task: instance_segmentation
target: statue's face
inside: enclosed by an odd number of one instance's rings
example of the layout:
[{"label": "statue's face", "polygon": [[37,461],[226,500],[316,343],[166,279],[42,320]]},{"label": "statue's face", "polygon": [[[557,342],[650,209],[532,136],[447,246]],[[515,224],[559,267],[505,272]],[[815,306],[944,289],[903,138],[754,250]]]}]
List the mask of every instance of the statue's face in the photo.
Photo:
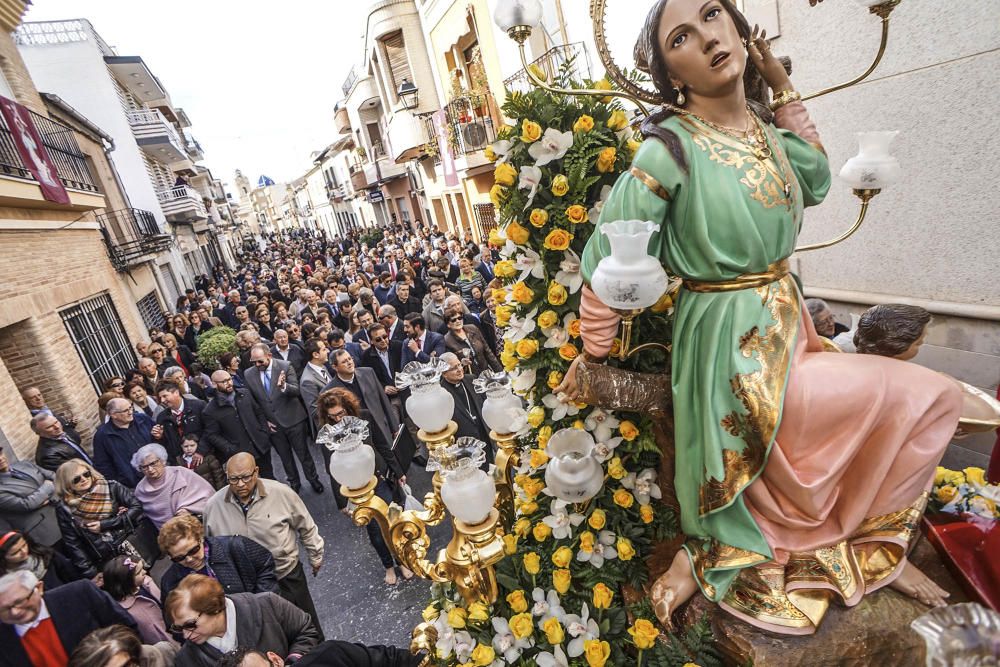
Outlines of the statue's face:
[{"label": "statue's face", "polygon": [[741,83],[746,65],[747,54],[733,20],[719,0],[668,0],[660,17],[657,43],[674,85],[687,91],[708,97],[722,96],[731,92],[733,85]]},{"label": "statue's face", "polygon": [[920,335],[905,351],[895,357],[896,358],[902,360],[909,360],[915,357],[918,353],[921,346],[924,342],[927,334],[927,326],[925,326]]}]

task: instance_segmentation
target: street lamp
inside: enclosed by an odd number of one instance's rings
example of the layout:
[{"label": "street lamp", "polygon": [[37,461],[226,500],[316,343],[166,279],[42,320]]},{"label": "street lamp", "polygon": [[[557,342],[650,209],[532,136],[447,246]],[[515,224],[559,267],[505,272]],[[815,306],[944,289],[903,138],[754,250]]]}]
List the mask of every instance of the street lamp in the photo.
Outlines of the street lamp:
[{"label": "street lamp", "polygon": [[397,94],[404,108],[408,110],[411,110],[417,107],[419,99],[418,96],[418,88],[411,82],[408,79],[404,78],[397,91]]}]

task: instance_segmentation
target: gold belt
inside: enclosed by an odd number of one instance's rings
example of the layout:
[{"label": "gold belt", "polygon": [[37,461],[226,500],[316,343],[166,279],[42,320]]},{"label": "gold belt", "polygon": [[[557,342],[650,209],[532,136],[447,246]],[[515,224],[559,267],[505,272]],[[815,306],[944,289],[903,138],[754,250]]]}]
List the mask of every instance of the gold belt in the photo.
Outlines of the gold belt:
[{"label": "gold belt", "polygon": [[770,284],[783,278],[789,273],[789,266],[787,258],[769,265],[765,272],[744,274],[732,279],[715,282],[700,281],[686,279],[682,282],[686,289],[693,292],[724,292],[756,288]]}]

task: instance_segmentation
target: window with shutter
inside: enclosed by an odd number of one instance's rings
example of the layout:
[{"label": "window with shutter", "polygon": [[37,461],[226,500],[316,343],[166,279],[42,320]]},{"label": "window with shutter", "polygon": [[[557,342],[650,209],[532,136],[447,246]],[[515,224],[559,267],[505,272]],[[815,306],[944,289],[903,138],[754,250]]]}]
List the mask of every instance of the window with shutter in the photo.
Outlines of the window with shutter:
[{"label": "window with shutter", "polygon": [[394,101],[398,101],[398,90],[404,78],[412,82],[413,79],[406,53],[402,32],[399,31],[383,38],[382,42],[388,67],[392,80],[390,81],[391,97]]}]

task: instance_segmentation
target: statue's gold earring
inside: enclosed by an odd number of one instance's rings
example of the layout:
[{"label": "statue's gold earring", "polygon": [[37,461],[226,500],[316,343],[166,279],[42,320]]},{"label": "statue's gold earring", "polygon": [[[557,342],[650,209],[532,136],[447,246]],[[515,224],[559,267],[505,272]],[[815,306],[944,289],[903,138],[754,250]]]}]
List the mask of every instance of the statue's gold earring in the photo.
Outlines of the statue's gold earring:
[{"label": "statue's gold earring", "polygon": [[674,89],[676,93],[676,104],[680,106],[684,105],[686,101],[686,97],[683,92],[682,88],[678,86],[675,86]]}]

